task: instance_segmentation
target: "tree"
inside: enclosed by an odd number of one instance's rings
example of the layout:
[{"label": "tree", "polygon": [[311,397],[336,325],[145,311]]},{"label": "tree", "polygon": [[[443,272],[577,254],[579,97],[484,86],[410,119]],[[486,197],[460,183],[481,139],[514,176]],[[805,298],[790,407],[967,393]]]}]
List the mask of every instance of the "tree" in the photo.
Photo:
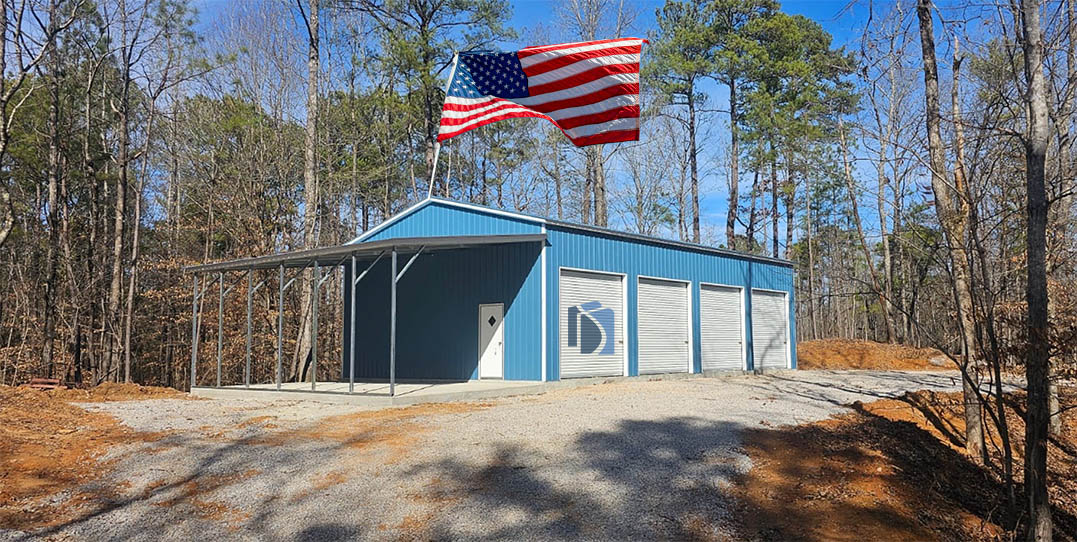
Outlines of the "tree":
[{"label": "tree", "polygon": [[[562,20],[562,25],[572,40],[584,41],[619,38],[631,27],[635,19],[635,12],[622,0],[563,0],[559,7],[559,14]],[[608,197],[606,163],[608,158],[604,152],[604,145],[591,145],[583,149],[584,163],[584,182],[581,197],[581,223],[593,223],[603,227],[608,225]],[[592,204],[594,209],[593,220],[591,211]]]},{"label": "tree", "polygon": [[945,152],[940,129],[941,120],[939,100],[938,75],[935,50],[931,0],[919,0],[917,7],[921,41],[925,87],[925,104],[931,184],[939,222],[942,227],[953,272],[954,293],[962,332],[964,358],[961,362],[966,428],[966,448],[970,456],[978,460],[985,459],[984,437],[982,431],[981,407],[973,371],[978,356],[970,279],[971,269],[966,248],[968,221],[968,197],[964,182],[963,166],[957,166],[954,182],[950,181],[946,173]]},{"label": "tree", "polygon": [[688,146],[692,226],[691,241],[700,243],[698,150],[697,145],[697,129],[699,100],[703,99],[698,89],[698,84],[715,71],[714,54],[716,43],[713,23],[709,20],[713,12],[694,2],[680,2],[671,0],[655,13],[659,30],[651,50],[652,60],[643,76],[657,84],[663,98],[672,105],[685,107],[687,112],[684,118]]},{"label": "tree", "polygon": [[708,8],[713,11],[713,36],[718,48],[714,60],[716,65],[713,73],[716,80],[727,86],[729,95],[730,167],[727,184],[728,188],[728,206],[725,226],[726,242],[729,248],[736,249],[735,227],[738,220],[740,171],[740,131],[742,100],[740,90],[745,73],[744,55],[751,39],[744,35],[745,26],[757,19],[770,17],[778,8],[778,2],[771,0],[715,0]]},{"label": "tree", "polygon": [[[312,249],[318,245],[318,230],[320,197],[317,170],[316,152],[319,112],[319,76],[321,72],[319,22],[319,0],[307,0],[309,10],[304,9],[302,0],[297,0],[297,7],[304,23],[308,44],[307,55],[306,134],[304,148],[303,249]],[[296,381],[303,379],[311,362],[311,317],[309,313],[316,278],[305,268],[301,285],[301,318],[300,335],[288,379]]]},{"label": "tree", "polygon": [[1052,538],[1052,521],[1047,489],[1047,432],[1050,415],[1048,401],[1049,357],[1047,268],[1046,263],[1046,237],[1048,210],[1046,191],[1046,158],[1049,136],[1047,96],[1044,69],[1044,46],[1040,18],[1041,4],[1036,0],[1021,0],[1020,5],[1020,29],[1018,36],[1023,54],[1025,82],[1027,86],[1023,91],[1028,113],[1027,127],[1022,139],[1025,146],[1027,206],[1026,254],[1028,266],[1028,276],[1026,289],[1028,341],[1028,352],[1025,362],[1028,398],[1025,441],[1025,488],[1029,521],[1028,541],[1049,542]]}]

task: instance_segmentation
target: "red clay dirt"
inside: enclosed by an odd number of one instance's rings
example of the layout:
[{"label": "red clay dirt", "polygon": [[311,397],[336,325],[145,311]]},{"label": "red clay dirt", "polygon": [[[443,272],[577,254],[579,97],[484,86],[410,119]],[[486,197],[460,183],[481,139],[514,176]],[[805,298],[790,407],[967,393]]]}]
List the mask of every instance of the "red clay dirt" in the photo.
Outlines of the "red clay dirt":
[{"label": "red clay dirt", "polygon": [[818,340],[799,342],[797,346],[797,365],[799,369],[820,369],[919,370],[933,371],[956,369],[955,365],[938,350],[931,348],[921,348],[859,340],[833,339]]},{"label": "red clay dirt", "polygon": [[[964,426],[959,393],[916,392],[899,399],[853,404],[857,411],[812,424],[788,428],[751,430],[746,436],[745,448],[755,467],[734,486],[741,522],[737,539],[776,541],[946,540],[1010,540],[1013,533],[1007,531],[1000,471],[1001,456],[993,446],[993,468],[981,467],[964,455]],[[1077,540],[1077,420],[1070,416],[1060,437],[1049,445],[1050,489],[1054,512],[1056,540]],[[1024,428],[1020,417],[1023,395],[1009,395],[1008,419],[1013,440],[1022,441]],[[1077,387],[1063,390],[1063,406],[1077,406]],[[1021,447],[1015,449],[1015,479],[1021,480]]]},{"label": "red clay dirt", "polygon": [[110,462],[99,461],[100,457],[114,445],[158,440],[165,435],[158,433],[138,433],[123,425],[113,417],[102,413],[89,412],[71,404],[67,401],[108,401],[160,396],[183,395],[173,390],[149,389],[131,385],[114,384],[87,390],[58,390],[44,391],[21,387],[0,386],[0,526],[13,529],[27,529],[58,524],[70,518],[79,507],[55,503],[54,497],[67,493],[74,501],[91,503],[106,500],[99,496],[74,494],[76,489],[105,475],[110,469]]}]

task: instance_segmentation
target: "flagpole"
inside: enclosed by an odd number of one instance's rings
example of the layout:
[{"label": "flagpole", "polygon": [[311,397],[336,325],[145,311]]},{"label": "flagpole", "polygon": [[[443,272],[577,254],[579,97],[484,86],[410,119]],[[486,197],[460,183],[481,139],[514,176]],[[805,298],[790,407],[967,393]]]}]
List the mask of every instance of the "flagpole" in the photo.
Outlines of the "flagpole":
[{"label": "flagpole", "polygon": [[[434,154],[430,177],[428,185],[428,199],[432,197],[435,178],[441,145],[439,141],[435,137],[434,148]],[[454,77],[457,66],[458,58],[458,54],[454,53],[452,67],[444,90],[447,98],[448,93]],[[445,182],[448,183],[448,177]]]}]

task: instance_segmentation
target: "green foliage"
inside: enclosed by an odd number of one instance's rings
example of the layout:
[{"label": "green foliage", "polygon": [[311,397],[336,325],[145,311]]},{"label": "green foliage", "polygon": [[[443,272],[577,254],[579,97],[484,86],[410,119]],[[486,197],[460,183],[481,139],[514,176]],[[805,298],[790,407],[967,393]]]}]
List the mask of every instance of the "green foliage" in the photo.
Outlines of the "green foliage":
[{"label": "green foliage", "polygon": [[779,153],[788,156],[819,143],[836,141],[835,116],[852,113],[856,103],[856,95],[847,79],[854,69],[854,59],[841,49],[831,49],[831,36],[816,23],[802,16],[792,16],[779,12],[767,17],[754,19],[745,26],[743,34],[750,38],[740,42],[743,48],[741,67],[745,74],[744,111],[741,124],[748,143],[756,146],[752,156],[760,163],[769,163],[779,159]]},{"label": "green foliage", "polygon": [[652,84],[666,101],[673,102],[678,98],[684,100],[697,92],[696,82],[713,74],[716,68],[715,53],[717,37],[709,9],[697,2],[691,1],[669,1],[655,13],[658,31],[648,52],[649,62],[644,67],[642,75],[645,81]]}]

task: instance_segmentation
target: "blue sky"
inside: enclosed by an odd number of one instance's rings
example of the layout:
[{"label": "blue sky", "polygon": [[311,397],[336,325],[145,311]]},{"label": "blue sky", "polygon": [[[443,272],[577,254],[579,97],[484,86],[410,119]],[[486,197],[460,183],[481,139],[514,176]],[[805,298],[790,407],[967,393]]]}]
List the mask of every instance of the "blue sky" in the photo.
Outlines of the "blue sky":
[{"label": "blue sky", "polygon": [[[834,37],[833,46],[854,45],[859,38],[867,13],[867,3],[850,4],[848,0],[802,1],[782,2],[781,9],[786,13],[803,15],[817,22]],[[704,176],[701,189],[701,219],[712,231],[724,227],[728,196],[724,178],[718,171],[707,175],[705,171],[700,171]],[[538,24],[551,28],[551,33],[556,32],[557,21],[551,17],[560,3],[556,0],[520,0],[513,3],[514,9],[511,25],[521,30],[521,34],[527,35],[526,30]],[[637,14],[633,35],[644,38],[653,30],[656,10],[662,6],[665,0],[643,0],[629,3],[634,4]],[[717,146],[724,146],[728,139],[724,125],[712,128],[713,137],[710,141]],[[719,103],[728,99],[723,88],[707,89]],[[506,48],[539,44],[522,42],[514,44],[506,44]]]},{"label": "blue sky", "polygon": [[[834,37],[833,46],[851,45],[854,49],[863,27],[869,6],[867,1],[851,3],[847,0],[826,0],[818,1],[799,0],[782,2],[781,9],[787,13],[803,15],[815,21]],[[508,50],[540,43],[531,43],[532,29],[541,25],[551,41],[558,41],[560,32],[555,14],[561,1],[556,0],[519,0],[511,2],[513,13],[509,20],[511,26],[517,29],[522,37],[518,43],[504,43],[501,48]],[[724,175],[712,167],[701,167],[701,220],[712,231],[723,229],[727,205],[727,194]],[[637,12],[634,28],[627,34],[645,38],[653,30],[656,11],[665,0],[625,0]],[[702,148],[701,160],[715,162],[728,140],[726,119],[719,115],[712,119],[709,129],[711,136]],[[256,1],[252,0],[192,0],[200,13],[199,30],[208,31],[220,13],[233,2]],[[721,105],[726,99],[724,88],[703,88]],[[886,0],[876,3],[876,11],[885,9]],[[716,240],[723,240],[724,235],[718,234]],[[616,227],[625,227],[625,224],[610,224]]]},{"label": "blue sky", "polygon": [[[839,45],[845,43],[849,38],[855,39],[862,19],[861,15],[866,13],[866,4],[854,4],[846,10],[849,1],[822,0],[818,1],[799,0],[783,2],[781,6],[783,12],[803,15],[816,21],[835,37],[835,44]],[[551,26],[557,23],[550,18],[559,3],[555,0],[521,0],[513,2],[514,10],[512,21],[513,27],[522,28],[533,26],[538,21]],[[638,0],[625,2],[636,6],[638,13],[636,24],[638,33],[642,36],[653,28],[655,11],[665,2],[652,0]]]}]

